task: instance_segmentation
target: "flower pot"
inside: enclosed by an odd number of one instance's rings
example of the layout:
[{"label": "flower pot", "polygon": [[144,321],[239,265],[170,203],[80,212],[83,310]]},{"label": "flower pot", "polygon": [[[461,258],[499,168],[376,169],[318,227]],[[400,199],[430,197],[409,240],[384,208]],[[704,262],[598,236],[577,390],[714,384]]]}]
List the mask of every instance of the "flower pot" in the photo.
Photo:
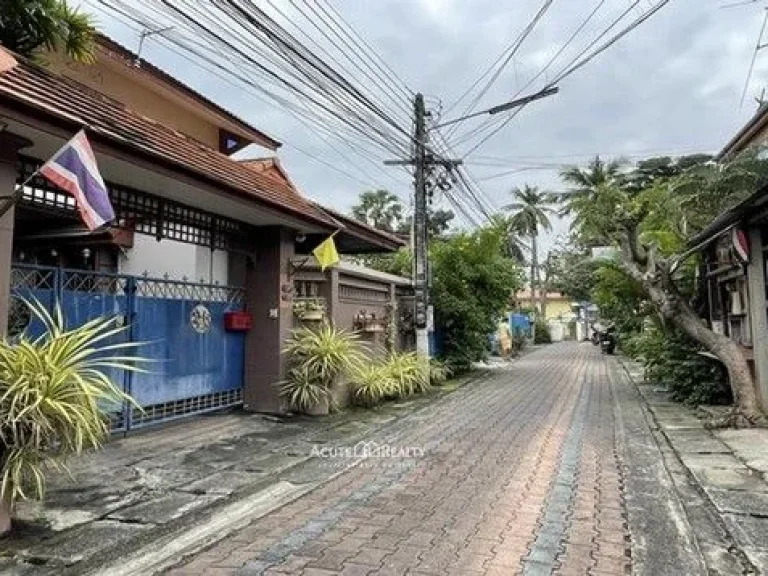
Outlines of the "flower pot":
[{"label": "flower pot", "polygon": [[314,311],[306,311],[301,314],[301,319],[305,321],[322,321],[325,316],[325,312],[322,310],[316,310]]},{"label": "flower pot", "polygon": [[306,414],[312,416],[323,416],[329,414],[329,402],[327,397],[317,404],[307,409]]}]

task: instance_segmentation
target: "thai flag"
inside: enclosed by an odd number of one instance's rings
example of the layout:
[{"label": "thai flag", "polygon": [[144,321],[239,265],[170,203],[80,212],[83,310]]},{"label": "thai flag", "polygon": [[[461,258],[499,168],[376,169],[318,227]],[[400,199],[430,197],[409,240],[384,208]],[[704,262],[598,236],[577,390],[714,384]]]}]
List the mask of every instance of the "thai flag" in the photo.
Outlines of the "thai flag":
[{"label": "thai flag", "polygon": [[115,214],[109,198],[107,189],[98,169],[95,156],[88,141],[84,130],[81,130],[38,170],[44,177],[73,196],[82,219],[91,232],[114,220]]}]

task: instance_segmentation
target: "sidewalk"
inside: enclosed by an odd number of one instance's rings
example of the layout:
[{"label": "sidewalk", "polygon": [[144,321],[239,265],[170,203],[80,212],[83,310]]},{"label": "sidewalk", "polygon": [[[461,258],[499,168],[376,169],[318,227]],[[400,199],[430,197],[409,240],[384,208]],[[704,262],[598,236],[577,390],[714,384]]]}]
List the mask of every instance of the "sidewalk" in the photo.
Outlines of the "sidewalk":
[{"label": "sidewalk", "polygon": [[[639,364],[622,359],[624,367],[645,401],[651,426],[655,427],[662,441],[666,441],[673,452],[667,455],[667,465],[681,494],[688,520],[694,529],[697,543],[710,570],[720,574],[741,573],[768,573],[768,466],[768,429],[737,429],[707,430],[693,409],[671,401],[663,388],[643,382],[643,370]],[[719,550],[724,541],[741,559],[738,565],[725,563]]]},{"label": "sidewalk", "polygon": [[[46,504],[19,502],[14,533],[0,542],[0,574],[95,574],[103,563],[125,557],[137,573],[150,574],[170,556],[178,557],[222,538],[245,523],[307,493],[342,472],[325,466],[311,455],[313,447],[338,443],[352,445],[377,431],[385,429],[405,415],[419,411],[458,386],[438,389],[432,394],[386,405],[374,410],[352,410],[318,419],[305,417],[283,418],[241,413],[210,415],[114,440],[101,451],[90,453],[68,463],[74,478],[50,476]],[[488,371],[479,370],[459,381],[458,385],[487,377]]]}]

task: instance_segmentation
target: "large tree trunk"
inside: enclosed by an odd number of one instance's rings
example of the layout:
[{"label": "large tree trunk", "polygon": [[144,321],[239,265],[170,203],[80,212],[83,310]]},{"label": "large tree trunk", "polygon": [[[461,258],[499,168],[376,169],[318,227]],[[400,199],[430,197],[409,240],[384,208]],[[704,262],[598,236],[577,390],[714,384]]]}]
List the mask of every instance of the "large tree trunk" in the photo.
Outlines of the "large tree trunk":
[{"label": "large tree trunk", "polygon": [[720,360],[727,371],[736,409],[749,423],[755,423],[764,419],[757,397],[756,389],[749,365],[739,346],[728,337],[716,333],[709,329],[685,299],[679,293],[669,273],[656,265],[652,258],[648,258],[644,266],[648,271],[643,271],[636,252],[631,246],[624,246],[622,252],[622,262],[626,271],[641,284],[664,318],[673,323]]}]

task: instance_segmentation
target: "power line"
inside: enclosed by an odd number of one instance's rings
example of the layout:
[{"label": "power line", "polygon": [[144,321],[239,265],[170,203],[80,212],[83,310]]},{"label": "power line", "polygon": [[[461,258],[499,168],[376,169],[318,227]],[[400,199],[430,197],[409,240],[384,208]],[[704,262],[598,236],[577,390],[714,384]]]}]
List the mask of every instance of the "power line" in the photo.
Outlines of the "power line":
[{"label": "power line", "polygon": [[743,106],[744,101],[752,76],[758,53],[762,49],[766,47],[762,42],[768,20],[768,9],[766,9],[760,30],[751,59],[747,75],[741,95],[739,108]]},{"label": "power line", "polygon": [[[271,93],[269,98],[264,95],[265,89],[256,85],[245,77],[231,77],[228,69],[190,44],[184,44],[162,36],[159,41],[163,48],[215,76],[233,87],[244,89],[264,103],[276,109],[285,109],[299,121],[307,126],[311,132],[333,148],[327,139],[321,137],[318,133],[323,133],[338,140],[354,153],[372,164],[388,178],[393,178],[392,174],[383,170],[378,159],[366,150],[359,138],[353,141],[344,136],[345,132],[341,124],[334,130],[330,118],[324,118],[311,114],[296,104]],[[287,145],[314,160],[366,186],[376,186],[374,179],[351,160],[348,154],[335,149],[343,159],[369,178],[371,182],[366,182],[334,164],[323,159],[301,147],[290,142],[286,142]],[[146,30],[146,21],[121,8],[100,2],[103,7],[122,24],[136,31]],[[199,58],[194,61],[189,54]],[[132,25],[137,22],[139,26]]]},{"label": "power line", "polygon": [[[501,63],[496,71],[485,85],[459,116],[466,116],[471,112],[480,100],[488,91],[501,74],[509,62],[514,56],[552,4],[553,0],[545,0],[539,10],[514,42],[508,47],[482,76],[459,99],[460,102],[477,84],[486,75],[501,62]],[[456,127],[448,132],[447,137],[449,138],[455,133]],[[454,104],[447,111],[453,108]]]},{"label": "power line", "polygon": [[[585,56],[577,56],[572,62],[576,62],[566,66],[553,80],[548,83],[547,87],[553,86],[583,67],[651,17],[668,4],[670,0],[660,0],[657,4],[593,51]],[[522,106],[510,115],[496,128],[485,136],[476,144],[463,154],[465,158],[480,147],[502,129],[526,107]],[[641,0],[635,0],[629,8],[622,13],[607,30],[611,29]],[[583,55],[607,33],[603,32],[581,54]]]}]

